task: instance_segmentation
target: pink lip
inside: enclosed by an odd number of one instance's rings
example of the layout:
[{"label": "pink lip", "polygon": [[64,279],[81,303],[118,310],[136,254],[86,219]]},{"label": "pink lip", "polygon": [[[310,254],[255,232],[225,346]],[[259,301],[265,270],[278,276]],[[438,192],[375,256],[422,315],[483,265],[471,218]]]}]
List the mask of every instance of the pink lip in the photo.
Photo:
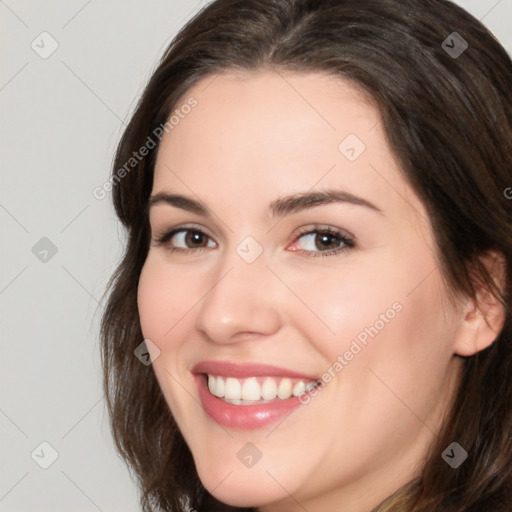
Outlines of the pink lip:
[{"label": "pink lip", "polygon": [[212,374],[210,375],[233,377],[241,379],[251,377],[261,377],[265,376],[278,377],[285,377],[301,379],[311,381],[317,380],[319,377],[299,373],[283,368],[275,366],[262,364],[243,364],[226,361],[205,361],[196,365],[192,370],[193,373]]},{"label": "pink lip", "polygon": [[265,404],[257,405],[237,405],[226,402],[210,393],[207,387],[206,374],[244,378],[255,376],[278,376],[308,380],[316,380],[316,378],[274,366],[250,364],[240,364],[228,362],[219,362],[207,361],[198,364],[193,368],[201,402],[206,413],[215,421],[222,426],[230,428],[251,430],[265,427],[287,416],[295,409],[302,405],[298,397],[292,397],[286,400],[280,400]]}]

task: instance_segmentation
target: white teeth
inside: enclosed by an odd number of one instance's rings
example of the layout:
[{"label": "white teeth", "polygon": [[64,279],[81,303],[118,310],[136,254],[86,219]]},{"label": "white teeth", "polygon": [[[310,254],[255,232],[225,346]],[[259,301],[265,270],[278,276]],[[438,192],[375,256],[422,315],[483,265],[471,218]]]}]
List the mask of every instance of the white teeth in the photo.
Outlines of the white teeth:
[{"label": "white teeth", "polygon": [[216,378],[213,376],[212,375],[208,375],[208,387],[209,391],[213,394],[215,394],[216,384]]},{"label": "white teeth", "polygon": [[234,399],[232,400],[226,399],[223,400],[227,402],[236,405],[244,405],[243,400],[239,399]]},{"label": "white teeth", "polygon": [[290,379],[286,378],[284,378],[281,382],[278,389],[278,397],[281,399],[287,399],[291,397],[292,393],[292,385]]},{"label": "white teeth", "polygon": [[303,381],[300,381],[295,384],[293,388],[293,394],[294,396],[298,396],[304,393],[306,388],[306,387]]},{"label": "white teeth", "polygon": [[293,396],[297,397],[315,387],[316,382],[308,382],[307,384],[303,381],[287,378],[279,378],[267,377],[263,378],[251,377],[244,379],[239,379],[231,377],[208,375],[208,390],[215,396],[222,398],[226,401],[239,405],[247,405],[247,402],[254,402],[259,401],[263,403],[277,399],[286,400]]},{"label": "white teeth", "polygon": [[242,386],[241,391],[241,399],[246,400],[259,400],[261,397],[261,390],[260,386],[255,377],[249,378],[245,380]]},{"label": "white teeth", "polygon": [[215,396],[220,397],[224,397],[225,393],[225,382],[223,378],[221,377],[216,377],[215,383],[215,387],[214,391],[210,390]]},{"label": "white teeth", "polygon": [[261,387],[261,397],[265,400],[272,400],[276,398],[278,389],[277,390],[277,385],[274,379],[266,378]]},{"label": "white teeth", "polygon": [[225,383],[225,392],[224,394],[225,398],[232,400],[237,400],[241,399],[241,385],[238,379],[227,377]]}]

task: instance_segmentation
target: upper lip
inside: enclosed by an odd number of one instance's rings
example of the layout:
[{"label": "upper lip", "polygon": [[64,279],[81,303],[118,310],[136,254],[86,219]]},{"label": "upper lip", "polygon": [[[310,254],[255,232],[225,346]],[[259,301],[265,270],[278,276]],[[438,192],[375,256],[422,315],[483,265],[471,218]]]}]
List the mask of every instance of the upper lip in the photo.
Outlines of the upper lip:
[{"label": "upper lip", "polygon": [[272,365],[253,363],[239,363],[228,361],[202,361],[194,366],[192,370],[195,373],[209,374],[216,376],[233,377],[237,378],[262,377],[266,376],[273,377],[286,377],[313,381],[317,380],[317,377],[305,374],[284,368]]}]

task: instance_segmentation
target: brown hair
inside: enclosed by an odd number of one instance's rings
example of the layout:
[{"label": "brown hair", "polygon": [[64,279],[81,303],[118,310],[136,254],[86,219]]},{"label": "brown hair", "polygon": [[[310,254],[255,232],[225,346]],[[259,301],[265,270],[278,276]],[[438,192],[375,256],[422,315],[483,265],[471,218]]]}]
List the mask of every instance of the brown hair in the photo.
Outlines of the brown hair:
[{"label": "brown hair", "polygon": [[[505,193],[512,185],[512,63],[506,51],[482,24],[455,4],[444,0],[216,0],[205,7],[179,32],[159,62],[119,143],[113,169],[113,198],[117,214],[128,232],[125,254],[108,286],[108,300],[101,327],[104,384],[114,441],[141,486],[143,510],[185,511],[244,510],[221,504],[204,489],[196,473],[192,456],[170,413],[151,367],[140,364],[133,351],[143,340],[137,309],[138,279],[148,251],[150,236],[147,205],[152,186],[157,146],[122,179],[116,173],[169,117],[181,98],[198,81],[227,69],[319,71],[348,80],[369,94],[379,108],[389,144],[400,163],[404,177],[425,204],[436,236],[436,246],[442,273],[453,292],[475,297],[475,277],[497,296],[506,309],[505,324],[490,348],[466,358],[457,394],[439,436],[433,442],[419,478],[406,485],[374,510],[379,511],[429,512],[510,511],[512,500],[512,327],[511,310],[512,240],[512,202]],[[506,278],[501,291],[478,257],[491,248],[504,256]],[[469,458],[455,470],[441,458],[442,451],[455,440],[469,453]],[[457,32],[469,45],[460,56],[448,51],[455,45],[452,33]]]}]

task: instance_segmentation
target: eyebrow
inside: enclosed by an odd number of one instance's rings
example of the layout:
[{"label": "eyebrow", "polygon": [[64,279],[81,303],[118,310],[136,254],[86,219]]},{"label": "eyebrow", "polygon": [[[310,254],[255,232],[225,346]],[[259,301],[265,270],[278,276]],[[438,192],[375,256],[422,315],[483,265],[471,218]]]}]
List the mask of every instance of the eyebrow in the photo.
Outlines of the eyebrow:
[{"label": "eyebrow", "polygon": [[[269,207],[269,212],[272,217],[283,217],[289,214],[309,209],[315,207],[335,203],[345,203],[365,207],[378,213],[383,215],[383,211],[374,204],[365,199],[345,191],[337,190],[328,190],[324,191],[319,191],[298,193],[283,197],[273,201]],[[192,198],[177,194],[170,194],[166,192],[160,192],[150,197],[148,208],[152,207],[159,204],[165,204],[185,210],[202,216],[211,217],[211,211],[206,205]]]}]

